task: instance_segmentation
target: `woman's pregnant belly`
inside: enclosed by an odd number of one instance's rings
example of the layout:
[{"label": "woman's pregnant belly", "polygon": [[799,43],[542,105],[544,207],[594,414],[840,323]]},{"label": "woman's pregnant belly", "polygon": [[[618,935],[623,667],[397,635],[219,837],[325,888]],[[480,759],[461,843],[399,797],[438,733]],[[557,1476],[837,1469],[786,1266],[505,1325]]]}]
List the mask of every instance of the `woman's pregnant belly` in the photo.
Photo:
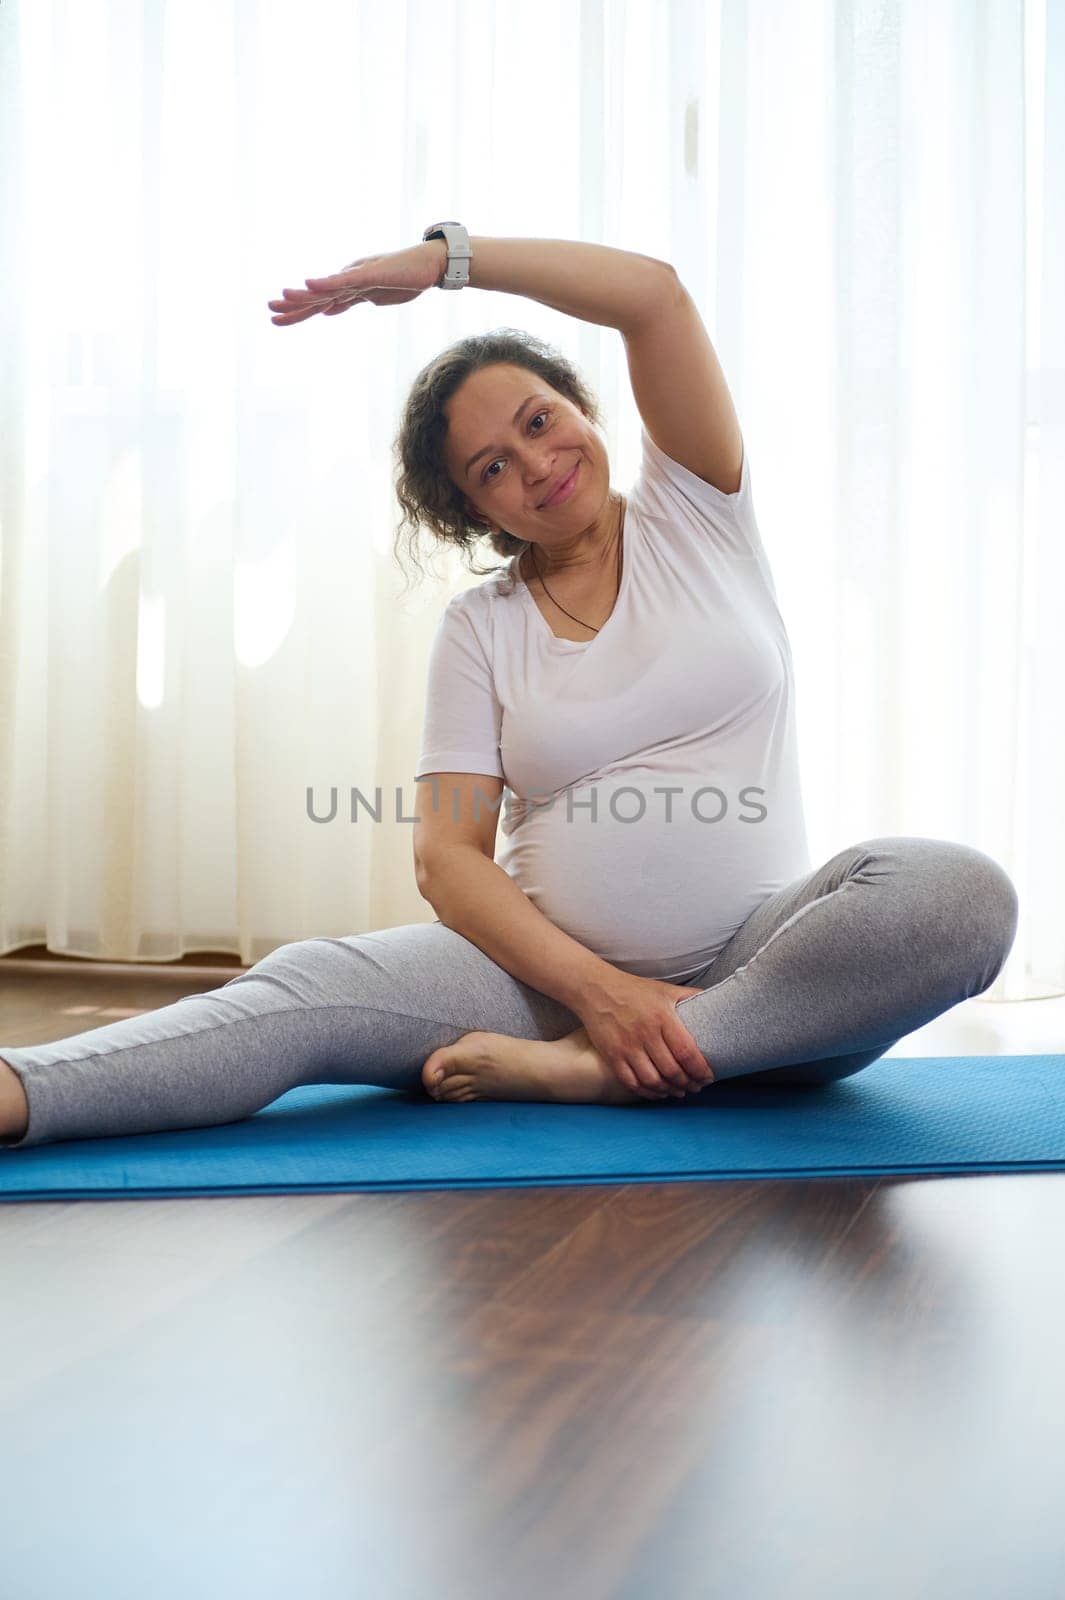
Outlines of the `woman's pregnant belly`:
[{"label": "woman's pregnant belly", "polygon": [[796,787],[778,796],[759,786],[704,776],[668,777],[644,770],[620,773],[566,790],[545,807],[530,806],[496,858],[549,921],[610,964],[639,976],[681,981],[714,959],[729,938],[766,898],[810,869],[800,795]]}]

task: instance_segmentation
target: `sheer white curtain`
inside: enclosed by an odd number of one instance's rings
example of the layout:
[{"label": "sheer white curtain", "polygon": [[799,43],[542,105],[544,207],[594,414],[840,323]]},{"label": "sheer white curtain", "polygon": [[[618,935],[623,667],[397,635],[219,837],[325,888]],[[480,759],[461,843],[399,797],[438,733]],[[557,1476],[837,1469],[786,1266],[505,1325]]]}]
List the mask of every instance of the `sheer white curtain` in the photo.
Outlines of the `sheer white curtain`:
[{"label": "sheer white curtain", "polygon": [[[575,358],[603,400],[615,485],[632,482],[640,434],[619,335],[519,298],[473,290],[276,328],[266,301],[359,255],[403,247],[439,216],[460,216],[474,234],[581,238],[671,259],[700,305],[730,382],[755,468],[756,505],[795,652],[810,846],[817,859],[874,834],[926,834],[974,843],[1008,867],[1022,896],[1019,937],[992,999],[1065,991],[1065,716],[1065,543],[1065,7],[1013,0],[837,0],[482,3],[240,0],[86,0],[42,6],[8,1],[0,9],[0,360],[0,952],[43,941],[53,952],[135,960],[222,949],[253,962],[283,941],[432,919],[412,880],[411,823],[428,645],[445,600],[475,579],[450,555],[407,598],[394,559],[393,435],[414,373],[452,339],[501,325],[526,327]],[[382,810],[349,809],[353,788]]]}]

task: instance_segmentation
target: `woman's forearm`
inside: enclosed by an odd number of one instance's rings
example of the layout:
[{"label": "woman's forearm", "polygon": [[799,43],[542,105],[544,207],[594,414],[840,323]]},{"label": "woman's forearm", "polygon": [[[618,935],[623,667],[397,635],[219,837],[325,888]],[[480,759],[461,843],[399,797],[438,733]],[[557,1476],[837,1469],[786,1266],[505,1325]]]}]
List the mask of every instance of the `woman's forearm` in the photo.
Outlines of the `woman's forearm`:
[{"label": "woman's forearm", "polygon": [[[672,292],[679,281],[672,265],[657,258],[601,245],[561,239],[521,238],[471,236],[470,287],[523,295],[583,321],[624,330],[639,323],[650,308],[659,303],[664,292]],[[447,251],[445,241],[430,241],[442,251],[441,277],[446,269]]]},{"label": "woman's forearm", "polygon": [[542,914],[508,872],[474,845],[453,845],[433,867],[423,868],[418,873],[419,892],[434,908],[441,923],[471,941],[512,976],[576,1011],[591,995],[609,989],[610,980],[618,971],[560,929]]}]

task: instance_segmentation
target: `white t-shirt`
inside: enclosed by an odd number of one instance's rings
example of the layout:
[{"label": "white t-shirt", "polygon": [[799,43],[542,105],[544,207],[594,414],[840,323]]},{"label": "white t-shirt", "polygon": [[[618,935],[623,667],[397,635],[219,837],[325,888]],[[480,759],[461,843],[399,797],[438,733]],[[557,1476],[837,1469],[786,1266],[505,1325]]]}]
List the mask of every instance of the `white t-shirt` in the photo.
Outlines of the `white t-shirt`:
[{"label": "white t-shirt", "polygon": [[415,782],[434,772],[472,772],[504,779],[496,859],[550,921],[609,963],[635,975],[681,983],[708,964],[762,901],[811,869],[799,778],[791,650],[754,511],[746,447],[738,493],[727,496],[666,455],[642,429],[642,460],[625,509],[623,582],[613,611],[596,636],[582,642],[556,639],[524,581],[510,594],[499,574],[451,598],[431,649],[423,739]]}]

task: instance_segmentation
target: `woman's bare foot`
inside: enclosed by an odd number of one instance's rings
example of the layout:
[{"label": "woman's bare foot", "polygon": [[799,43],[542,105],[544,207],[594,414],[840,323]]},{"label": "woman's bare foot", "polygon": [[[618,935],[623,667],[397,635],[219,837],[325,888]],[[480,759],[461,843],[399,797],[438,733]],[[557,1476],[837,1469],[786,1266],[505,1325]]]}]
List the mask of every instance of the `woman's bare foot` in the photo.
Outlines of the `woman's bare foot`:
[{"label": "woman's bare foot", "polygon": [[644,1097],[623,1087],[592,1045],[586,1031],[582,1027],[563,1039],[544,1042],[480,1031],[468,1032],[452,1045],[434,1051],[422,1066],[422,1082],[428,1093],[437,1100],[464,1101],[479,1099],[611,1104],[639,1103]]}]

